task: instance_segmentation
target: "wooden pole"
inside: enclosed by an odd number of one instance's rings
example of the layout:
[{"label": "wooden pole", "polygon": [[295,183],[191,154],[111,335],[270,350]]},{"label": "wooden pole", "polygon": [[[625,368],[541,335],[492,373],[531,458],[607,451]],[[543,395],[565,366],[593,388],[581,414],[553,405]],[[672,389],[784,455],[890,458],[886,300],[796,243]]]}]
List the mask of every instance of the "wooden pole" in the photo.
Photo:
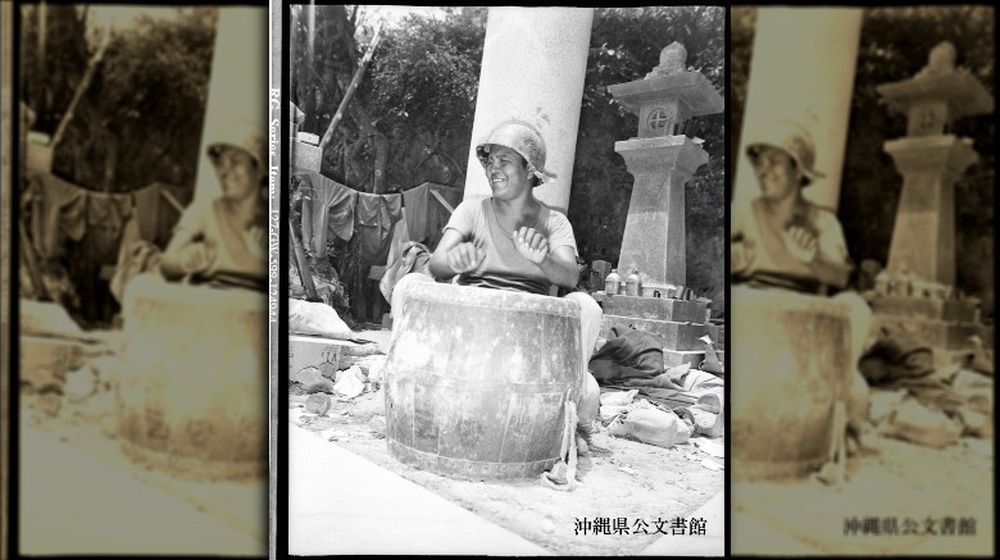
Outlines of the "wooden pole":
[{"label": "wooden pole", "polygon": [[379,43],[382,24],[381,21],[377,26],[372,40],[349,86],[346,91],[337,111],[322,138],[319,146],[321,155],[323,154],[328,144],[332,141],[334,132],[339,123],[342,118],[347,106],[354,94]]},{"label": "wooden pole", "polygon": [[297,267],[302,284],[306,291],[309,301],[315,301],[318,299],[316,289],[311,274],[304,248],[292,222],[290,225],[290,234],[292,238],[293,248]]},{"label": "wooden pole", "polygon": [[49,145],[53,149],[60,141],[69,123],[72,119],[75,108],[92,81],[95,72],[110,42],[111,29],[107,29],[100,45],[94,56],[91,58],[84,76],[75,91],[74,96],[61,120],[53,137]]}]

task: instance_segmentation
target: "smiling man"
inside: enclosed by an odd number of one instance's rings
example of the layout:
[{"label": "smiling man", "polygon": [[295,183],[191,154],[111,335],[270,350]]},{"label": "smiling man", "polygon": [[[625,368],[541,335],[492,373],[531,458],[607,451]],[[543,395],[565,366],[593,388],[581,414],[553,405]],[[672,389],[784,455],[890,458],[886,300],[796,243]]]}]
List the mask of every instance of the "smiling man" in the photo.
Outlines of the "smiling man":
[{"label": "smiling man", "polygon": [[791,121],[779,121],[762,133],[747,149],[762,195],[754,200],[748,212],[735,216],[732,230],[732,272],[736,280],[747,280],[764,285],[775,285],[808,292],[824,292],[829,286],[840,290],[846,286],[850,270],[849,258],[842,229],[835,215],[829,210],[813,204],[802,195],[802,190],[824,175],[814,169],[815,150],[811,135],[803,126]]}]

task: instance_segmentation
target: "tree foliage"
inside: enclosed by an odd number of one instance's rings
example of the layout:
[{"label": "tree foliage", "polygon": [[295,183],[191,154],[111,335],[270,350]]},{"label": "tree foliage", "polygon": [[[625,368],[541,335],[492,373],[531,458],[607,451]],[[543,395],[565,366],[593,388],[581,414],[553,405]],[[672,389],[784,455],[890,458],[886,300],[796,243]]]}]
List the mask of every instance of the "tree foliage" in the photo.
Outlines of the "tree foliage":
[{"label": "tree foliage", "polygon": [[[384,192],[404,190],[428,181],[457,185],[462,182],[474,111],[485,28],[485,8],[451,8],[444,19],[415,13],[382,29],[382,40],[355,95],[348,104],[332,144],[323,155],[322,171],[328,176],[363,192]],[[348,6],[315,6],[314,48],[309,50],[308,8],[301,6],[293,17],[292,76],[293,100],[307,116],[300,130],[322,136],[335,114],[368,44],[355,41],[354,33],[371,35],[371,23],[362,22],[359,12]]]},{"label": "tree foliage", "polygon": [[[370,192],[405,190],[427,180],[462,187],[470,144],[487,17],[486,8],[447,8],[442,18],[416,13],[382,29],[383,40],[329,147],[323,155],[322,173],[355,189]],[[568,216],[573,224],[581,257],[588,262],[599,259],[617,262],[633,180],[620,156],[614,152],[614,142],[636,136],[638,119],[609,96],[606,86],[644,78],[659,62],[659,51],[676,40],[686,45],[689,69],[703,72],[724,97],[725,69],[724,8],[696,7],[603,8],[595,11],[589,51]],[[364,11],[348,7],[315,7],[313,61],[308,56],[309,27],[306,6],[292,12],[293,43],[290,49],[293,100],[307,115],[300,129],[322,136],[332,119],[371,37],[371,22],[363,21]],[[725,133],[722,114],[691,119],[683,133],[702,138],[711,159],[687,184],[688,264],[689,285],[713,299],[720,314],[723,303],[724,152]]]},{"label": "tree foliage", "polygon": [[[215,34],[216,9],[200,8],[178,9],[176,19],[138,18],[130,28],[100,31],[111,34],[109,45],[92,81],[77,106],[61,143],[55,148],[54,172],[84,187],[109,192],[125,192],[146,186],[155,181],[194,186]],[[25,75],[31,92],[27,99],[39,115],[37,129],[54,134],[97,47],[86,35],[86,11],[70,5],[53,5],[48,8],[48,25],[43,76]],[[27,44],[33,44],[39,31],[33,17],[26,17]],[[25,68],[33,68],[37,63],[38,50],[29,48],[25,54]]]},{"label": "tree foliage", "polygon": [[[721,95],[725,97],[725,8],[700,6],[682,8],[658,6],[642,8],[601,8],[595,12],[581,114],[568,216],[574,227],[581,256],[587,261],[601,259],[615,264],[619,256],[629,205],[633,180],[622,157],[613,150],[615,142],[637,136],[638,118],[610,96],[607,86],[641,79],[659,63],[660,50],[676,41],[684,45],[688,53],[688,70],[702,72]],[[721,315],[725,302],[723,233],[725,224],[724,161],[726,134],[724,124],[724,114],[693,118],[684,125],[683,134],[704,139],[703,148],[709,153],[709,162],[698,169],[685,186],[687,242],[687,283],[697,293],[713,299],[713,311]]]},{"label": "tree foliage", "polygon": [[[886,264],[903,179],[882,147],[885,141],[906,136],[905,116],[890,113],[875,90],[877,86],[910,78],[926,64],[929,50],[942,41],[950,41],[958,51],[957,65],[968,69],[992,93],[995,76],[994,51],[994,8],[985,6],[963,6],[867,9],[863,15],[838,213],[843,224],[850,254],[856,262],[870,258]],[[985,312],[992,314],[993,302],[994,115],[985,115],[957,120],[950,132],[972,139],[980,160],[961,176],[956,185],[956,245],[957,283],[960,290],[983,297]],[[743,107],[753,32],[753,9],[742,7],[740,16],[734,11],[733,21],[732,67],[733,99],[731,129],[738,132]]]}]

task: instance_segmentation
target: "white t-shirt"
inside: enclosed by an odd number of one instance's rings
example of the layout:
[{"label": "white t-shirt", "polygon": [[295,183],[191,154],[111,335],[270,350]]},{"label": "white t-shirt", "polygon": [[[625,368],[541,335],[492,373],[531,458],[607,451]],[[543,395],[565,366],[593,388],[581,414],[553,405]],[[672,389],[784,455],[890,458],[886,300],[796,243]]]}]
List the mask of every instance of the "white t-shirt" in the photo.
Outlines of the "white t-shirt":
[{"label": "white t-shirt", "polygon": [[[453,229],[462,235],[464,241],[472,242],[485,250],[486,256],[478,270],[460,275],[459,284],[482,286],[548,294],[551,284],[539,267],[526,259],[517,252],[512,238],[513,232],[507,232],[499,224],[490,198],[463,201],[458,205],[444,229]],[[562,246],[569,246],[577,257],[577,249],[572,227],[565,215],[540,202],[541,210],[534,228],[548,238],[550,253]]]}]

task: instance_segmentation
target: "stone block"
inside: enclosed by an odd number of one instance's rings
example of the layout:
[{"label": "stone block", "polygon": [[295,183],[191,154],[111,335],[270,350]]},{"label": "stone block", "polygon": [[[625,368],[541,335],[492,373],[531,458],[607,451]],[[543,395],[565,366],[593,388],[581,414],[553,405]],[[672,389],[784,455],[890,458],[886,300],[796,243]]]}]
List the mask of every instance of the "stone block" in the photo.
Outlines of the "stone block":
[{"label": "stone block", "polygon": [[975,323],[934,320],[927,320],[889,315],[876,314],[873,318],[872,329],[879,329],[886,325],[895,328],[902,328],[924,344],[932,348],[937,352],[943,350],[959,350],[968,349],[973,347],[970,337],[979,333],[979,328]]},{"label": "stone block", "polygon": [[600,280],[595,284],[592,284],[592,289],[603,289],[603,284],[604,280],[612,270],[611,263],[603,260],[594,260],[591,266],[591,269]]},{"label": "stone block", "polygon": [[680,366],[684,364],[689,364],[693,367],[698,367],[704,359],[705,355],[703,351],[692,350],[684,351],[677,351],[668,349],[664,349],[664,365],[665,369]]},{"label": "stone block", "polygon": [[663,321],[703,323],[705,319],[707,306],[703,302],[661,298],[653,298],[596,293],[592,296],[601,306],[605,314]]},{"label": "stone block", "polygon": [[289,373],[293,374],[306,367],[319,367],[325,364],[335,370],[340,369],[341,358],[344,353],[345,342],[323,338],[289,335]]},{"label": "stone block", "polygon": [[611,328],[618,324],[630,325],[637,330],[651,333],[663,339],[665,350],[684,351],[704,351],[704,342],[698,339],[708,333],[707,325],[703,324],[674,322],[605,314],[602,319],[600,337],[611,338]]},{"label": "stone block", "polygon": [[976,314],[976,307],[968,302],[954,301],[944,301],[924,298],[890,295],[882,295],[872,300],[872,306],[876,313],[926,319],[949,321],[974,322]]},{"label": "stone block", "polygon": [[322,153],[319,147],[296,139],[293,144],[292,157],[293,155],[292,164],[294,167],[319,173],[321,169]]}]

